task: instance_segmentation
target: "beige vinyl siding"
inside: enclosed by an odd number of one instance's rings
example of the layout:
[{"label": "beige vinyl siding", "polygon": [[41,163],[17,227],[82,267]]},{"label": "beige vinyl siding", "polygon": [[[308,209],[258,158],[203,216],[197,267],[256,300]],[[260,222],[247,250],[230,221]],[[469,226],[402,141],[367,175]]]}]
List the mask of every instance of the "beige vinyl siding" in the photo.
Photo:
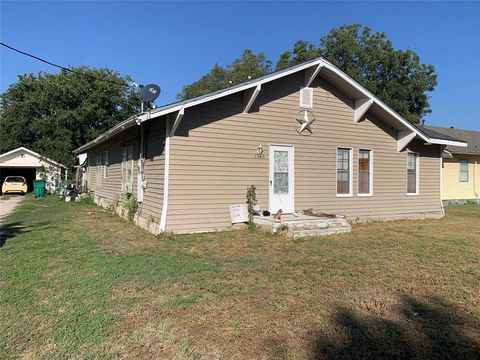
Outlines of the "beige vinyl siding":
[{"label": "beige vinyl siding", "polygon": [[165,129],[165,119],[161,118],[146,125],[146,139],[145,170],[144,168],[145,177],[148,186],[144,193],[144,201],[139,207],[138,214],[148,220],[153,219],[158,222],[160,218],[163,204],[164,163]]},{"label": "beige vinyl siding", "polygon": [[[137,175],[138,143],[138,136],[137,129],[134,128],[99,145],[87,153],[90,160],[90,177],[89,190],[93,191],[95,198],[100,200],[103,206],[113,205],[114,200],[122,201],[122,165],[123,147],[134,144],[134,157],[132,193],[136,194],[137,184]],[[97,155],[103,155],[104,151],[109,151],[109,161],[108,178],[102,178],[100,187],[96,187],[96,177],[104,174],[97,174],[97,168],[96,163],[97,159]]]},{"label": "beige vinyl siding", "polygon": [[[299,91],[304,80],[302,72],[264,85],[249,114],[242,114],[243,94],[236,94],[188,109],[171,143],[169,209],[167,220],[167,230],[177,232],[206,231],[225,228],[230,225],[228,205],[245,202],[245,194],[248,186],[254,184],[257,188],[258,203],[264,210],[269,208],[269,145],[294,145],[295,189],[294,207],[299,211],[308,208],[347,215],[352,218],[421,216],[431,214],[441,214],[440,195],[440,146],[425,146],[420,141],[412,143],[411,150],[420,152],[420,167],[419,196],[406,196],[407,152],[396,152],[396,134],[370,115],[358,124],[353,123],[353,101],[342,94],[323,79],[317,80],[311,85],[314,89],[313,113],[316,120],[312,125],[313,136],[300,136],[295,129],[298,124],[295,119],[299,112]],[[336,147],[353,148],[353,197],[336,197]],[[373,150],[373,197],[357,196],[358,148]],[[256,147],[263,145],[266,154],[263,159],[255,158]]]},{"label": "beige vinyl siding", "polygon": [[[140,147],[140,132],[138,127],[133,127],[125,132],[97,146],[88,152],[88,156],[91,160],[89,169],[90,175],[89,189],[94,192],[95,200],[100,204],[104,206],[113,205],[116,199],[120,204],[123,195],[122,188],[122,168],[123,148],[133,144],[134,148],[134,155],[132,192],[136,197],[137,193],[137,184],[138,162]],[[145,162],[145,179],[147,182],[147,188],[145,189],[143,202],[139,204],[137,211],[137,215],[149,221],[152,220],[158,223],[161,215],[163,200],[164,162],[165,130],[165,122],[163,118],[145,125],[145,139],[146,143]],[[109,150],[110,162],[108,173],[108,179],[102,179],[101,186],[96,188],[96,178],[97,174],[96,159],[97,155]]]}]

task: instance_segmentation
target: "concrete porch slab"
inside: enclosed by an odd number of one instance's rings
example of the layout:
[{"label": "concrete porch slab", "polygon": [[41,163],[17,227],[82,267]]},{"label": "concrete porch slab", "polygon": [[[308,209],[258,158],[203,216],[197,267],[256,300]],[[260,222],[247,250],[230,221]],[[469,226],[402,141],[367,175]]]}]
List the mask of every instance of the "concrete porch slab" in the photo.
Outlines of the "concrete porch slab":
[{"label": "concrete porch slab", "polygon": [[345,218],[337,217],[320,217],[301,214],[296,215],[292,214],[283,214],[280,221],[273,219],[273,216],[254,216],[254,222],[258,225],[275,233],[276,233],[279,227],[287,225],[289,234],[295,239],[307,236],[323,236],[341,233],[351,232],[351,226]]}]

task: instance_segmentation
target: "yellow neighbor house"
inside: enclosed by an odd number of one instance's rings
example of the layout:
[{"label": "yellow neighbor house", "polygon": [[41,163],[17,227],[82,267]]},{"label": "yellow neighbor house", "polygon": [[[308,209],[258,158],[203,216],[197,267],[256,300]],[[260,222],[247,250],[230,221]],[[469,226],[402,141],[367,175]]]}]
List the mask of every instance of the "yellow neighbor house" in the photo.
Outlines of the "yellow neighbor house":
[{"label": "yellow neighbor house", "polygon": [[480,204],[480,131],[463,130],[452,128],[446,128],[427,126],[421,128],[427,132],[433,132],[442,134],[449,137],[466,141],[468,145],[467,147],[447,146],[444,151],[442,169],[442,199],[446,204],[455,203],[464,203],[472,201]]}]

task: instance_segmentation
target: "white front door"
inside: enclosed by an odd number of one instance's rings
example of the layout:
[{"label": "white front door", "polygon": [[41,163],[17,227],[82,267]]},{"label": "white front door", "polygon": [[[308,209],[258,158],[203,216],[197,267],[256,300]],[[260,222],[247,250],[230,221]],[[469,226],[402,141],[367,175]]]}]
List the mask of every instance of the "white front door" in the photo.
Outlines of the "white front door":
[{"label": "white front door", "polygon": [[294,213],[294,170],[293,166],[294,162],[294,154],[292,146],[275,146],[271,145],[269,149],[269,210],[271,214],[275,214],[280,208],[285,213]]}]

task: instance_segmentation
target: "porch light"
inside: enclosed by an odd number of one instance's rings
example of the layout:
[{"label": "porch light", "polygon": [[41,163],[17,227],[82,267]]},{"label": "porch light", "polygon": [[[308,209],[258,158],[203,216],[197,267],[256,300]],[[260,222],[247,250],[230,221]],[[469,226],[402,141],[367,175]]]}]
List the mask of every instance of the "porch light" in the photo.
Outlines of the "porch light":
[{"label": "porch light", "polygon": [[263,158],[264,156],[264,150],[262,145],[259,145],[256,150],[256,158]]}]

